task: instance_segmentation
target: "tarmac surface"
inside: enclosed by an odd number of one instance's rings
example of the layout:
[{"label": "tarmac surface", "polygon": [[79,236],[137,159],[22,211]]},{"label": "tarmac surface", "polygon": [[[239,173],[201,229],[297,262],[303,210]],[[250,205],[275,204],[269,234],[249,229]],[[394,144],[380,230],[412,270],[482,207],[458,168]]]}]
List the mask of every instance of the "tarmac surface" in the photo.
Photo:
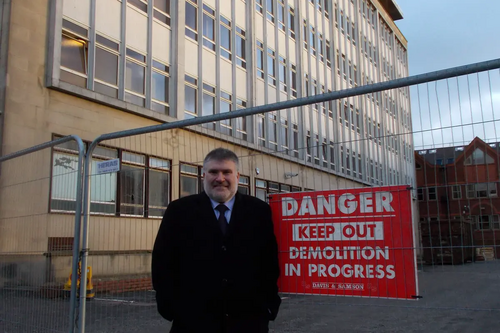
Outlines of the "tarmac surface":
[{"label": "tarmac surface", "polygon": [[[325,296],[282,295],[283,301],[277,320],[270,324],[270,332],[276,333],[295,332],[319,333],[336,332],[457,332],[465,333],[488,332],[500,332],[500,260],[471,263],[459,266],[421,266],[418,274],[419,280],[419,293],[423,298],[417,301]],[[154,291],[107,295],[97,295],[95,299],[87,302],[86,313],[86,332],[98,333],[123,332],[168,332],[171,325],[157,314],[154,299]],[[69,299],[46,299],[38,297],[28,290],[4,288],[0,290],[0,333],[51,332],[68,332]]]}]

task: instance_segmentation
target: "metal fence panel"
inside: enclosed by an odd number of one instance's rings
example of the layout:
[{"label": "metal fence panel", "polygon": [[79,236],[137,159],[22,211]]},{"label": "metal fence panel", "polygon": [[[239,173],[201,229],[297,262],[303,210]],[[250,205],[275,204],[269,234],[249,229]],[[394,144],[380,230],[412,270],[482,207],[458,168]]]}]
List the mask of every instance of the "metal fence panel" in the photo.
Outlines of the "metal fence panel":
[{"label": "metal fence panel", "polygon": [[[97,295],[93,302],[80,303],[80,329],[94,332],[123,331],[152,331],[169,327],[156,313],[153,293],[149,284],[150,253],[163,210],[172,199],[202,190],[202,159],[211,149],[222,146],[234,149],[240,159],[241,190],[264,200],[274,193],[359,188],[393,185],[405,185],[413,188],[412,198],[415,251],[418,256],[419,301],[411,303],[387,299],[379,293],[369,298],[284,294],[281,314],[271,326],[273,332],[302,331],[320,332],[343,331],[430,331],[435,330],[475,332],[479,320],[483,331],[494,331],[493,316],[500,308],[492,292],[498,285],[495,279],[499,268],[495,260],[487,260],[495,253],[497,221],[492,201],[496,193],[498,165],[492,140],[496,142],[498,96],[498,61],[481,64],[322,95],[201,118],[104,135],[91,144],[92,158],[87,160],[87,180],[86,207],[83,242],[83,266],[91,266]],[[438,148],[448,146],[458,153],[445,162],[421,160],[422,154],[413,151],[427,150],[426,155],[436,154]],[[121,171],[102,175],[95,172],[97,161],[120,158]],[[238,117],[257,114],[256,128],[248,134],[238,130]],[[455,194],[454,205],[460,209],[454,213],[448,208],[459,185],[466,205]],[[292,119],[302,119],[307,129],[296,134]],[[410,94],[408,85],[412,85],[411,105],[397,102]],[[481,208],[487,200],[491,213],[480,215]],[[483,128],[481,142],[475,139],[478,126]],[[245,136],[256,136],[256,145],[249,143]],[[449,164],[455,164],[449,173],[440,170]],[[482,149],[465,148],[464,141]],[[454,173],[454,182],[441,183]],[[399,251],[396,245],[388,251]],[[445,258],[453,258],[448,266]],[[458,88],[450,87],[455,80]],[[479,253],[485,260],[478,262]],[[464,165],[468,171],[458,171]]]},{"label": "metal fence panel", "polygon": [[[72,332],[74,324],[74,308],[76,304],[76,291],[78,254],[82,196],[82,172],[84,153],[82,140],[75,136],[68,136],[14,153],[0,157],[2,175],[0,189],[0,332]],[[65,214],[69,204],[77,214],[71,215]],[[67,283],[72,273],[72,284]]]}]

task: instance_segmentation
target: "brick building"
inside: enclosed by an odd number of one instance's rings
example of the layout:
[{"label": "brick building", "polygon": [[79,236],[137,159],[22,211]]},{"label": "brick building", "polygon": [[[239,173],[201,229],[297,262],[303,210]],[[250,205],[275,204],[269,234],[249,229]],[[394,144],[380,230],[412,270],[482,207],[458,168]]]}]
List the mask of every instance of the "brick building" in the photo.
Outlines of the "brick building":
[{"label": "brick building", "polygon": [[[450,147],[415,151],[416,182],[420,216],[420,227],[422,231],[422,244],[424,248],[429,245],[433,247],[459,247],[461,251],[469,246],[478,247],[485,246],[495,248],[495,258],[500,254],[499,242],[500,236],[500,200],[498,196],[499,169],[500,159],[500,143],[487,143],[476,137],[471,143],[465,146]],[[472,239],[469,244],[467,239],[470,235]],[[439,256],[446,255],[444,250]]]}]

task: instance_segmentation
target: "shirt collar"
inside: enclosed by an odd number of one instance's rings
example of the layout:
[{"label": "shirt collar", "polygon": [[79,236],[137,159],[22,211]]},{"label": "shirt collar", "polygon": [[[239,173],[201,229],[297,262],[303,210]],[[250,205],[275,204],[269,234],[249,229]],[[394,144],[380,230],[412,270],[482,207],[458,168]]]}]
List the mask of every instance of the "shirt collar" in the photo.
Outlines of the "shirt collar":
[{"label": "shirt collar", "polygon": [[[232,211],[234,204],[236,195],[234,195],[230,200],[224,203],[223,204],[231,211]],[[222,203],[217,202],[210,198],[211,204],[212,204],[212,208],[215,210],[216,207]]]}]

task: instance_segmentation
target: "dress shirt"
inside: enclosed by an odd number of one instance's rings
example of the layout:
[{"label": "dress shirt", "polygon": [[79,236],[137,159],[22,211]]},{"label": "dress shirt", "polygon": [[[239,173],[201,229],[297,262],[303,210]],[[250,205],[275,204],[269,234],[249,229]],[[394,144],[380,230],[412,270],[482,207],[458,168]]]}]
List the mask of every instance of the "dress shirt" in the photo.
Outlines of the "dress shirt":
[{"label": "dress shirt", "polygon": [[[225,213],[225,217],[228,223],[229,224],[233,207],[234,205],[235,200],[235,196],[234,196],[227,202],[223,203],[228,209]],[[217,219],[219,219],[220,212],[215,208],[221,203],[215,201],[210,198],[211,204]]]}]

